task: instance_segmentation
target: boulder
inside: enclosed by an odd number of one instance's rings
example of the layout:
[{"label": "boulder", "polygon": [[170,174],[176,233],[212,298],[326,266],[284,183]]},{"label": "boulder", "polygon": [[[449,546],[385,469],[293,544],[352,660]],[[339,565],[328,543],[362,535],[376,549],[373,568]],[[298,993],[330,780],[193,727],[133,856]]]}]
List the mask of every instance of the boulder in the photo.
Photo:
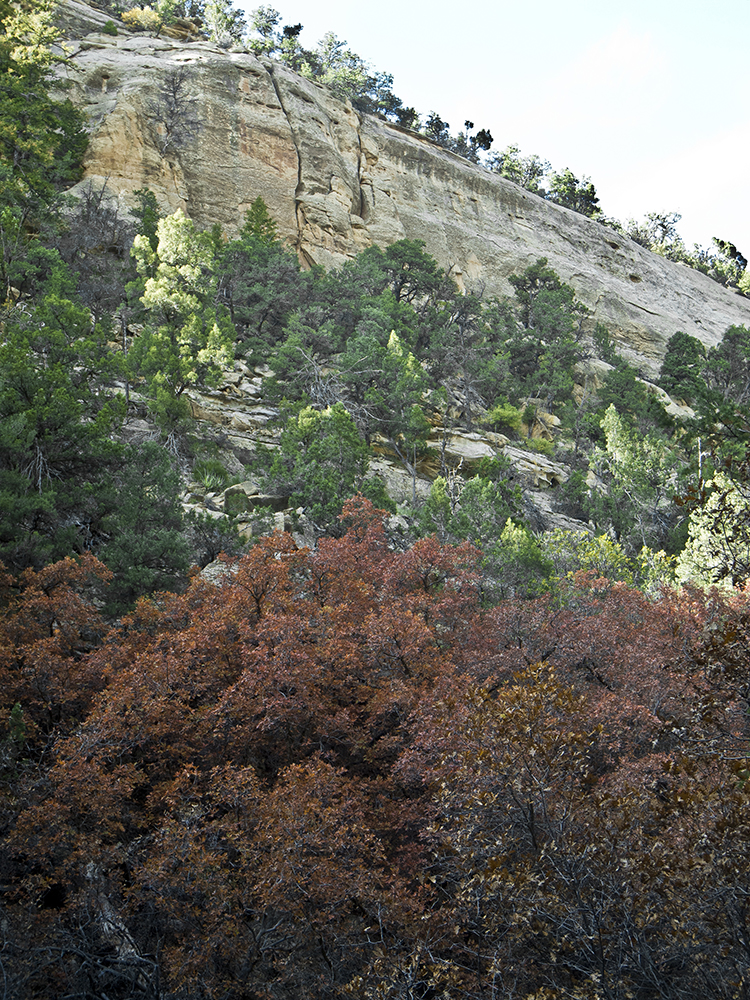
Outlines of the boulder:
[{"label": "boulder", "polygon": [[430,436],[427,442],[429,448],[441,455],[444,452],[446,458],[451,465],[459,465],[468,474],[481,459],[495,457],[497,450],[489,441],[486,435],[475,432],[462,432],[454,430],[448,430],[438,427]]},{"label": "boulder", "polygon": [[540,454],[514,447],[507,446],[504,451],[505,456],[510,460],[513,468],[528,484],[538,488],[548,488],[567,482],[570,473],[564,466],[554,462]]},{"label": "boulder", "polygon": [[259,507],[271,508],[275,512],[283,511],[288,507],[289,497],[279,494],[271,494],[258,492],[258,484],[252,480],[228,487],[223,494],[223,503],[224,509],[236,512],[247,511],[253,511]]},{"label": "boulder", "polygon": [[[412,505],[412,478],[402,465],[381,456],[370,460],[369,472],[372,477],[378,476],[384,481],[386,489],[390,497],[398,504]],[[431,480],[422,476],[418,476],[416,482],[416,491],[418,503],[424,500],[429,496],[431,486]]]}]

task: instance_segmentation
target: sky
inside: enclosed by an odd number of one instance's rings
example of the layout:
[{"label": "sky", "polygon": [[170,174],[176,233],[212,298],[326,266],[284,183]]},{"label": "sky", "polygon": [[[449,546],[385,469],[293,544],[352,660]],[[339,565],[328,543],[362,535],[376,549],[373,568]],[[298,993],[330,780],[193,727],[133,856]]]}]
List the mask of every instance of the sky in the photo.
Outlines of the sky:
[{"label": "sky", "polygon": [[[492,132],[495,151],[515,142],[523,155],[537,153],[557,170],[567,168],[594,181],[603,212],[621,220],[642,219],[648,211],[681,213],[678,229],[687,245],[711,246],[712,236],[731,241],[750,259],[750,200],[746,195],[750,156],[750,102],[747,90],[750,37],[750,0],[681,0],[630,0],[626,3],[540,0],[528,5],[521,0],[431,0],[430,4],[398,0],[275,0],[269,4],[282,15],[282,24],[304,24],[300,42],[311,49],[329,29],[375,69],[394,75],[393,92],[425,117],[434,110],[458,133],[466,119]],[[258,3],[235,3],[250,12]]]}]

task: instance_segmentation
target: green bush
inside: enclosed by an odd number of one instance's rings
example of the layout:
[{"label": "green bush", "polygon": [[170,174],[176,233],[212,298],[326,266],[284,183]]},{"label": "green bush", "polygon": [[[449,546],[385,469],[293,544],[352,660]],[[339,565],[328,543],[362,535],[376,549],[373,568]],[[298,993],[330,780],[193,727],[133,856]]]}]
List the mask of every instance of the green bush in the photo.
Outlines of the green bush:
[{"label": "green bush", "polygon": [[504,402],[497,405],[487,413],[484,422],[489,426],[496,430],[502,428],[509,429],[516,432],[520,431],[523,416],[522,411],[508,402]]},{"label": "green bush", "polygon": [[192,555],[195,562],[202,567],[215,560],[222,552],[233,557],[241,555],[247,549],[247,544],[240,534],[238,524],[234,517],[213,517],[207,512],[191,511],[186,517],[187,536],[191,546]]},{"label": "green bush", "polygon": [[104,535],[108,540],[98,554],[114,575],[108,591],[107,613],[119,614],[130,609],[138,598],[164,589],[173,589],[180,584],[190,563],[190,546],[183,532],[183,517],[179,499],[180,476],[178,470],[163,447],[155,441],[143,441],[140,446],[130,445],[124,451],[119,469],[113,474],[111,483],[112,495],[118,502],[111,502],[111,511],[102,521]]},{"label": "green bush", "polygon": [[397,506],[393,499],[389,496],[385,482],[380,476],[374,476],[363,481],[360,487],[360,493],[373,503],[379,509],[384,510],[392,514],[397,513]]},{"label": "green bush", "polygon": [[193,477],[196,482],[201,484],[207,490],[213,492],[225,488],[228,484],[230,476],[220,461],[212,458],[198,459],[194,464],[193,469]]},{"label": "green bush", "polygon": [[108,20],[102,28],[102,32],[108,35],[117,36],[118,34],[117,28],[115,24],[112,20]]},{"label": "green bush", "polygon": [[529,450],[549,457],[553,454],[555,446],[553,441],[541,438],[532,438],[525,440],[524,444]]},{"label": "green bush", "polygon": [[622,581],[632,586],[634,581],[631,563],[621,545],[605,533],[593,537],[587,533],[558,529],[544,538],[543,549],[545,556],[553,562],[556,579],[561,580],[566,577],[571,577],[578,571],[593,572],[612,581]]}]

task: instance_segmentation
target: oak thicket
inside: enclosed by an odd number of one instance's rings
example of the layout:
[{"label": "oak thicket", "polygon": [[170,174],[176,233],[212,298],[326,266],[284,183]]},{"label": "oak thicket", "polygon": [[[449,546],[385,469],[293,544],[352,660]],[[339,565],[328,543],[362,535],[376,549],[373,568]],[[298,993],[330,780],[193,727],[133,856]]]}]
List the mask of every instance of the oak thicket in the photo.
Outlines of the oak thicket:
[{"label": "oak thicket", "polygon": [[404,553],[390,549],[380,512],[360,496],[343,509],[341,538],[323,539],[314,554],[277,533],[232,564],[218,586],[195,578],[186,593],[143,600],[116,630],[107,631],[94,602],[106,571],[90,557],[1,580],[0,659],[5,737],[2,762],[4,972],[15,997],[334,998],[641,998],[744,997],[748,993],[746,668],[750,634],[747,596],[684,591],[650,598],[627,586],[581,573],[559,596],[482,606],[477,550],[424,538]]}]

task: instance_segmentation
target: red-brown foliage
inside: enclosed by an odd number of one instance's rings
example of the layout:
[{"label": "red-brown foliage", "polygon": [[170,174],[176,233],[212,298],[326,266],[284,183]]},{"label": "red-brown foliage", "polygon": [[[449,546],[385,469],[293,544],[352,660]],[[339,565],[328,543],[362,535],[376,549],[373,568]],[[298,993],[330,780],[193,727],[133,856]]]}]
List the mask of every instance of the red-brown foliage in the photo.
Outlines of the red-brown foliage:
[{"label": "red-brown foliage", "polygon": [[89,564],[51,568],[45,584],[31,576],[19,591],[4,577],[2,667],[9,682],[6,714],[15,701],[55,738],[39,767],[26,766],[19,745],[6,758],[8,969],[16,996],[296,998],[374,997],[645,997],[745,996],[748,956],[745,715],[748,602],[744,595],[665,594],[656,601],[622,585],[581,578],[561,597],[480,607],[475,550],[423,540],[406,553],[390,551],[379,513],[360,497],[344,509],[345,534],[309,553],[283,534],[262,541],[214,586],[195,578],[187,593],[143,603],[109,636],[79,594]]}]

